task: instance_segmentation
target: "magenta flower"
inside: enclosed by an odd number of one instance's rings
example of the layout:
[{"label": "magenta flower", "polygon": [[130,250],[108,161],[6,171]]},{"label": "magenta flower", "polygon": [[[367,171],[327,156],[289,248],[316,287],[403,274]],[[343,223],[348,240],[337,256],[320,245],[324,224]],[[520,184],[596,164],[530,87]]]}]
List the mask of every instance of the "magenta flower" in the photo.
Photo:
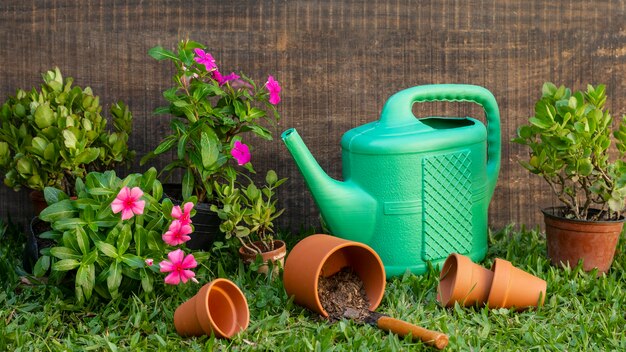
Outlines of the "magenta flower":
[{"label": "magenta flower", "polygon": [[192,223],[190,216],[191,211],[195,205],[191,202],[186,202],[183,206],[183,207],[182,211],[180,206],[175,206],[172,208],[171,215],[174,219],[176,219],[183,225],[188,225]]},{"label": "magenta flower", "polygon": [[122,212],[122,220],[126,220],[132,218],[135,214],[139,215],[142,214],[145,206],[145,201],[139,199],[144,195],[142,191],[139,187],[135,187],[131,189],[127,187],[123,187],[118,194],[115,200],[111,203],[111,207],[114,214],[115,213]]},{"label": "magenta flower", "polygon": [[231,151],[231,155],[237,160],[238,164],[239,165],[243,165],[249,162],[251,158],[251,154],[250,153],[249,148],[246,144],[242,143],[238,140],[234,142],[234,146],[232,150]]},{"label": "magenta flower", "polygon": [[194,61],[205,66],[206,70],[209,71],[216,69],[217,69],[217,64],[216,66],[215,60],[211,54],[199,48],[195,48],[194,51],[196,55],[196,57],[194,57]]},{"label": "magenta flower", "polygon": [[170,226],[168,231],[164,234],[162,236],[163,241],[167,244],[171,246],[175,246],[186,242],[191,239],[189,235],[192,231],[192,227],[188,224],[184,224],[178,220],[174,220]]},{"label": "magenta flower", "polygon": [[219,85],[221,86],[228,82],[232,81],[237,80],[241,77],[233,72],[225,76],[223,76],[217,69],[211,72],[214,79],[218,81]]},{"label": "magenta flower", "polygon": [[195,273],[188,269],[192,269],[197,266],[197,262],[192,254],[185,256],[185,254],[180,248],[169,253],[168,256],[169,261],[167,260],[160,262],[160,272],[165,273],[169,273],[165,279],[165,284],[178,285],[181,281],[185,283],[189,280],[195,281]]},{"label": "magenta flower", "polygon": [[268,76],[268,81],[266,82],[266,86],[270,94],[269,102],[274,105],[277,105],[280,101],[280,96],[279,94],[281,90],[281,88],[278,82],[279,81],[274,80],[273,76],[269,75],[271,76]]},{"label": "magenta flower", "polygon": [[145,259],[145,261],[146,265],[151,266],[153,265],[154,261],[152,258],[147,258],[149,259]]}]

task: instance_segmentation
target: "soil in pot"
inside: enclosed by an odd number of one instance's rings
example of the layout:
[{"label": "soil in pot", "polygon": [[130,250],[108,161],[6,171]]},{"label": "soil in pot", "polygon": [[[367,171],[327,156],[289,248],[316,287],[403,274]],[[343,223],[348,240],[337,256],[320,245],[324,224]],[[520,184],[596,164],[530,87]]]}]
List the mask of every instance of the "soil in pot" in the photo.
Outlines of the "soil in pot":
[{"label": "soil in pot", "polygon": [[349,266],[334,274],[328,277],[319,276],[318,293],[321,304],[329,315],[329,321],[335,321],[340,320],[346,316],[346,311],[350,312],[350,318],[358,322],[364,323],[370,315],[369,308],[370,304],[362,281],[359,277]]}]

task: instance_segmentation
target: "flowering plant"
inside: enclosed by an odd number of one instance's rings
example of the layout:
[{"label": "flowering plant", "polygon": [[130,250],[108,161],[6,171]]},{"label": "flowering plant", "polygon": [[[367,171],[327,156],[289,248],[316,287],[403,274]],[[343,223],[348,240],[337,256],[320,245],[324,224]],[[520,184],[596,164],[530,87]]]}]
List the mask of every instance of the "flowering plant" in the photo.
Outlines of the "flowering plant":
[{"label": "flowering plant", "polygon": [[143,174],[132,174],[122,180],[111,170],[103,173],[94,172],[87,174],[84,183],[81,178],[76,181],[76,199],[70,199],[63,191],[50,187],[45,188],[44,193],[49,206],[40,213],[41,219],[50,223],[52,230],[39,235],[55,242],[55,246],[42,250],[42,255],[35,266],[35,275],[40,276],[51,270],[50,279],[57,282],[67,275],[74,275],[76,299],[80,302],[90,299],[94,291],[102,297],[111,298],[126,292],[139,290],[148,293],[154,290],[154,281],[163,273],[168,273],[164,280],[167,285],[196,280],[193,270],[204,254],[185,254],[181,246],[188,240],[193,230],[191,218],[194,214],[192,201],[175,207],[168,198],[162,199],[162,186],[156,178],[157,171],[152,168]]},{"label": "flowering plant", "polygon": [[264,85],[259,86],[251,79],[242,73],[232,73],[224,75],[219,69],[212,55],[205,51],[205,46],[193,41],[186,40],[179,42],[177,53],[158,46],[149,50],[149,55],[157,60],[169,60],[174,64],[175,70],[173,80],[175,85],[163,93],[169,105],[155,109],[157,114],[169,114],[175,117],[170,123],[171,131],[154,150],[141,159],[142,164],[159,155],[174,149],[177,157],[162,170],[170,173],[173,169],[183,169],[182,190],[183,200],[195,194],[199,202],[212,202],[214,198],[214,185],[227,181],[227,173],[240,173],[229,160],[234,160],[237,165],[253,172],[249,142],[243,138],[248,132],[267,140],[272,139],[272,134],[261,122],[275,123],[280,119],[276,107],[280,100],[280,84],[270,75]]}]

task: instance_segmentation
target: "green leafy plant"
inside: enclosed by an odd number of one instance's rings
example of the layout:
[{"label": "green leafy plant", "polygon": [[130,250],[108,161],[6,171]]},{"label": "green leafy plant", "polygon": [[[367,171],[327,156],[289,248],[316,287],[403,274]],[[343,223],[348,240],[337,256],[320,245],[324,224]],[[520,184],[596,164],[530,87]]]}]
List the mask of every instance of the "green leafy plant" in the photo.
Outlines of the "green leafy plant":
[{"label": "green leafy plant", "polygon": [[[179,168],[184,171],[182,182],[182,193],[184,200],[193,195],[197,196],[199,202],[214,202],[214,185],[228,181],[227,173],[254,172],[250,159],[250,151],[248,145],[243,142],[243,137],[249,133],[267,140],[273,139],[271,132],[260,123],[264,122],[272,124],[280,119],[276,107],[280,100],[280,86],[271,75],[263,86],[259,86],[251,79],[242,73],[222,75],[210,54],[204,51],[204,46],[194,41],[185,40],[180,42],[176,53],[159,46],[150,49],[149,55],[158,61],[165,60],[169,61],[176,67],[173,78],[174,86],[162,93],[169,105],[155,109],[157,114],[168,114],[174,117],[170,123],[171,131],[156,148],[142,159],[142,164],[155,157],[171,150],[175,150],[176,158],[164,168],[165,173]],[[229,161],[233,159],[243,168],[237,171]]]},{"label": "green leafy plant", "polygon": [[[605,107],[606,97],[604,85],[593,86],[588,85],[586,91],[579,91],[572,93],[570,89],[563,86],[557,88],[554,84],[548,82],[543,85],[542,96],[535,104],[535,115],[529,118],[529,124],[518,127],[517,136],[512,141],[530,147],[529,159],[520,161],[521,165],[531,172],[540,176],[548,183],[556,196],[567,208],[566,217],[571,218],[593,220],[619,218],[624,208],[626,195],[626,164],[623,159],[626,152],[626,115],[613,131],[613,118]],[[615,138],[619,159],[610,162],[611,134]]]},{"label": "green leafy plant", "polygon": [[[50,223],[53,229],[39,236],[55,241],[57,245],[42,250],[42,255],[35,265],[34,275],[41,276],[49,271],[52,282],[59,283],[66,275],[73,279],[76,297],[79,302],[91,299],[93,292],[105,298],[113,298],[127,292],[148,293],[153,291],[155,278],[159,276],[164,262],[158,264],[153,262],[175,252],[165,242],[163,237],[168,225],[176,221],[169,215],[174,207],[167,197],[161,203],[162,185],[156,178],[156,169],[152,168],[143,174],[132,174],[123,179],[118,178],[114,171],[88,173],[84,181],[79,178],[76,182],[76,199],[70,199],[66,193],[53,187],[46,187],[44,193],[49,206],[41,212],[40,218]],[[135,198],[124,196],[132,188]],[[179,240],[176,245],[185,243]],[[122,216],[117,214],[122,209]]]},{"label": "green leafy plant", "polygon": [[273,221],[283,213],[284,209],[277,210],[276,206],[275,191],[287,179],[279,179],[273,170],[268,170],[265,179],[266,184],[259,188],[251,180],[245,188],[237,182],[234,173],[230,178],[230,182],[221,184],[216,182],[214,188],[221,201],[220,205],[212,205],[211,210],[217,213],[221,220],[220,229],[225,235],[226,239],[236,238],[245,249],[252,253],[260,253],[273,250],[273,242],[274,226]]},{"label": "green leafy plant", "polygon": [[0,109],[0,168],[5,174],[4,184],[16,190],[23,186],[35,190],[42,190],[47,186],[57,187],[70,195],[76,178],[84,177],[88,171],[102,171],[131,160],[134,156],[134,152],[128,150],[127,141],[132,129],[132,114],[123,102],[118,102],[111,107],[110,112],[113,117],[114,132],[107,131],[107,120],[102,115],[98,97],[93,95],[91,88],[82,89],[73,85],[73,78],[64,78],[58,68],[47,72],[43,76],[44,83],[39,91],[33,89],[29,92],[19,89],[15,96],[10,96]]}]

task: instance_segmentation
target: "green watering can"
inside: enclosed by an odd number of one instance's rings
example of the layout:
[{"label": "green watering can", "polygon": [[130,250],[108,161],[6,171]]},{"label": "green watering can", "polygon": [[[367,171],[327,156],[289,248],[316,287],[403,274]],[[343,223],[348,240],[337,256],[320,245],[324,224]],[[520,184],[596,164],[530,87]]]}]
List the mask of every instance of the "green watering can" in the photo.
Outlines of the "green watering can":
[{"label": "green watering can", "polygon": [[[401,91],[390,97],[383,108],[380,120],[357,127],[345,133],[341,140],[343,163],[343,182],[330,178],[317,163],[295,129],[286,130],[281,137],[294,158],[319,209],[326,228],[335,236],[367,244],[377,252],[382,260],[388,277],[400,275],[408,270],[416,274],[425,273],[429,262],[435,267],[441,267],[450,253],[458,253],[468,256],[474,261],[482,260],[487,253],[488,221],[488,206],[494,192],[500,168],[501,143],[499,110],[494,96],[483,87],[458,84],[418,86]],[[487,127],[474,118],[456,118],[430,117],[418,119],[412,113],[413,103],[433,101],[472,102],[483,106],[486,115]]]}]

